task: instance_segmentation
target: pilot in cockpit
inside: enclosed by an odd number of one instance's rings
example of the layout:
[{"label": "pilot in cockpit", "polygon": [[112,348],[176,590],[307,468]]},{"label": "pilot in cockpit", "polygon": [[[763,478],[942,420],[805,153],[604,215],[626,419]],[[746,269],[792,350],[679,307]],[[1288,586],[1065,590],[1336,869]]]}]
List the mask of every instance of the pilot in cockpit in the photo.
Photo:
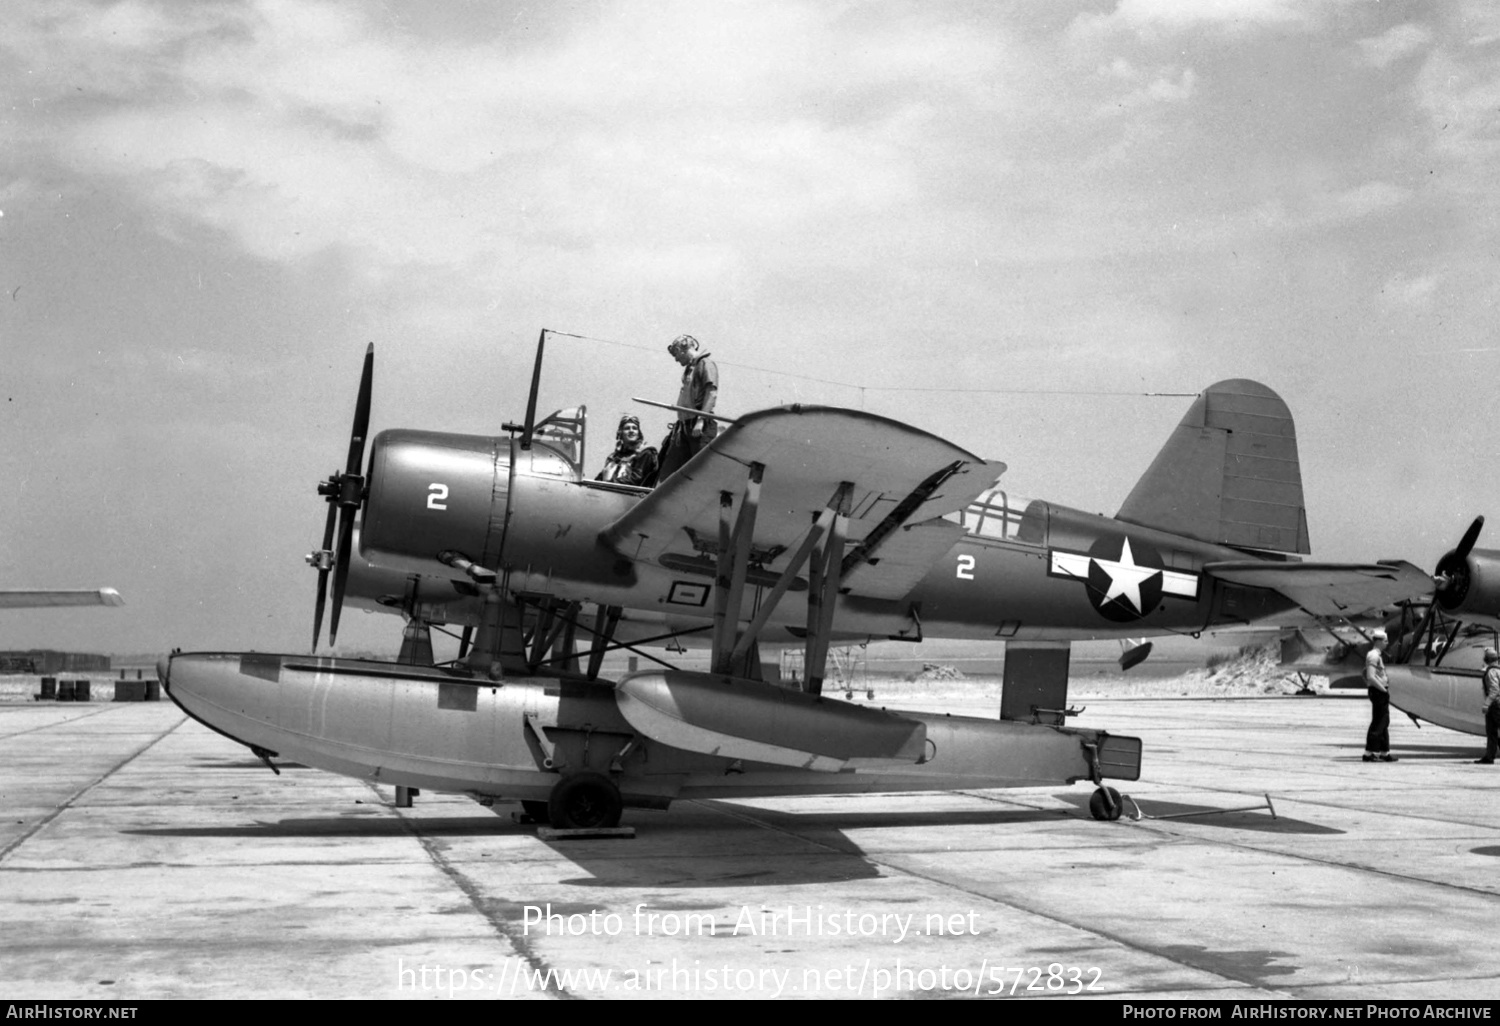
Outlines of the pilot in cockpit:
[{"label": "pilot in cockpit", "polygon": [[597,477],[598,481],[650,487],[656,483],[658,468],[657,448],[645,444],[639,420],[635,415],[626,414],[621,417],[617,430],[617,444],[613,452],[607,457],[604,468]]}]

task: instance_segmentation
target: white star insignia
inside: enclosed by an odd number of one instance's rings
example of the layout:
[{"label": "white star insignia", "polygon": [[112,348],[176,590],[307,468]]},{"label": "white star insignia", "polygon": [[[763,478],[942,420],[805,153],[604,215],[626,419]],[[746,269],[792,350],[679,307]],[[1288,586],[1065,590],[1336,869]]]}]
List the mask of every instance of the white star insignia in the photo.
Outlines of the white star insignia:
[{"label": "white star insignia", "polygon": [[1102,601],[1106,603],[1117,598],[1123,598],[1139,613],[1144,613],[1139,586],[1154,575],[1161,572],[1158,568],[1140,565],[1135,562],[1128,538],[1123,541],[1121,556],[1118,561],[1101,560],[1096,557],[1092,560],[1110,577],[1111,583]]},{"label": "white star insignia", "polygon": [[1110,580],[1107,592],[1096,605],[1102,606],[1115,599],[1131,604],[1138,615],[1146,615],[1141,596],[1141,586],[1155,574],[1161,574],[1162,593],[1193,600],[1198,596],[1198,579],[1196,574],[1137,564],[1127,537],[1122,543],[1119,560],[1100,559],[1083,553],[1051,550],[1051,574],[1087,582],[1092,565],[1097,564]]}]

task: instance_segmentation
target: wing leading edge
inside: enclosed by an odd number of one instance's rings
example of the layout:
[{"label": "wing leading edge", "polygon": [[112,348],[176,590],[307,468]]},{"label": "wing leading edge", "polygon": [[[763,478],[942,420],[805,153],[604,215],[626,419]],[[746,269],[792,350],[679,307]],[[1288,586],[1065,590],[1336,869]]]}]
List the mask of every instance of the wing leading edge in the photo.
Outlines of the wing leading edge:
[{"label": "wing leading edge", "polygon": [[795,405],[751,413],[738,419],[685,466],[604,531],[604,540],[623,556],[640,561],[668,563],[714,555],[718,547],[722,495],[740,496],[753,464],[764,467],[750,561],[770,573],[783,569],[814,518],[848,485],[848,548],[843,583],[852,594],[896,599],[911,589],[929,568],[964,532],[960,526],[938,518],[961,509],[993,484],[1006,467],[1003,463],[987,461],[937,436],[874,414],[837,408]]},{"label": "wing leading edge", "polygon": [[104,588],[93,590],[67,590],[49,589],[35,590],[13,589],[0,589],[0,609],[6,609],[101,605],[110,606],[122,606],[124,601],[115,589]]}]

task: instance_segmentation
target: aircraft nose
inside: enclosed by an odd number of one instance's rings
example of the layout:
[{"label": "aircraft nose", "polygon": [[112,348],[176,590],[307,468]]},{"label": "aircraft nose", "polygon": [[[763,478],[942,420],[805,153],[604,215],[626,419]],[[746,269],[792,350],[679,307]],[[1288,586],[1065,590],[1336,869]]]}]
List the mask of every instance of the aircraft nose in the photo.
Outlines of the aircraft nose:
[{"label": "aircraft nose", "polygon": [[164,656],[157,662],[156,667],[158,678],[164,685],[169,687],[169,673],[171,658],[170,656]]}]

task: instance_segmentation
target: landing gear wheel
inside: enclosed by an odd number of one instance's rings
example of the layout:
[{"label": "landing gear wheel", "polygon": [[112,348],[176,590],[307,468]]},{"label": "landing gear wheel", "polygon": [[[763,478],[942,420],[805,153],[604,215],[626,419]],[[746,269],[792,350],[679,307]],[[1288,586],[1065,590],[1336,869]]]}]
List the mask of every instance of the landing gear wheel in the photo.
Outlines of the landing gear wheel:
[{"label": "landing gear wheel", "polygon": [[547,803],[547,817],[553,827],[559,829],[585,829],[614,827],[619,824],[622,808],[622,800],[618,789],[610,779],[598,773],[582,772],[563,778],[555,785]]},{"label": "landing gear wheel", "polygon": [[1090,798],[1089,806],[1090,812],[1093,818],[1100,821],[1115,821],[1119,819],[1123,810],[1120,793],[1112,787],[1099,787]]},{"label": "landing gear wheel", "polygon": [[549,823],[549,805],[548,801],[532,800],[522,800],[520,804],[524,813],[538,823]]}]

